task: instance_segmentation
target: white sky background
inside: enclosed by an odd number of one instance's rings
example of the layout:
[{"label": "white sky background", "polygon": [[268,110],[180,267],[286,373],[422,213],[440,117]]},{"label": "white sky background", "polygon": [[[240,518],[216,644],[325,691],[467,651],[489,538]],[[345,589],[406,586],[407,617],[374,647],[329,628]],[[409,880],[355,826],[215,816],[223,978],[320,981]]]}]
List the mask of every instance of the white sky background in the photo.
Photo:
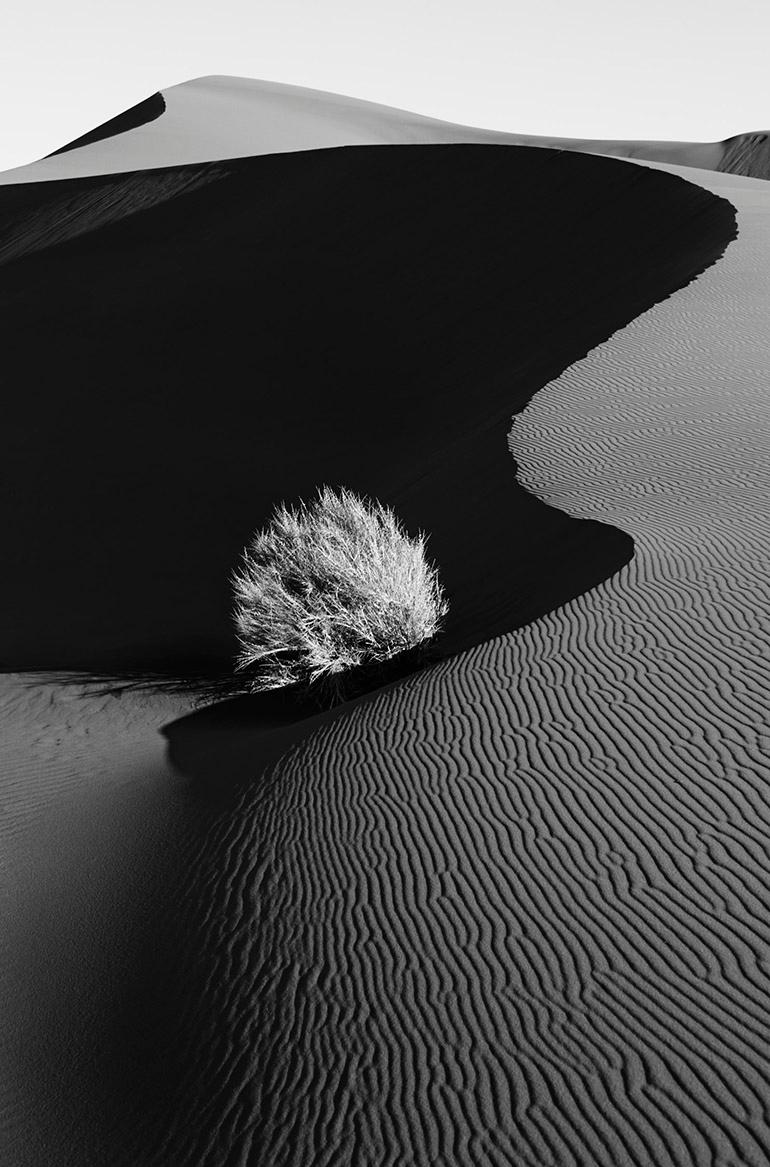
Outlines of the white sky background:
[{"label": "white sky background", "polygon": [[0,170],[35,160],[164,87],[205,74],[233,74],[330,90],[465,124],[524,133],[573,137],[717,140],[745,130],[770,128],[769,4],[764,0],[472,0],[271,0],[0,0]]}]

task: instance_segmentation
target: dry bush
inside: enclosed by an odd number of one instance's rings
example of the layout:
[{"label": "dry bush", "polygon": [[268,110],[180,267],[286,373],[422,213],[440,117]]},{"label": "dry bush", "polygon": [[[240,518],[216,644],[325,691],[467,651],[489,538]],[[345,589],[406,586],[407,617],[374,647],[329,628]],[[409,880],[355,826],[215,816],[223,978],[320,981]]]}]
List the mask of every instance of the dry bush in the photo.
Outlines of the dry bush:
[{"label": "dry bush", "polygon": [[251,692],[294,686],[309,689],[326,687],[344,694],[344,676],[418,650],[436,635],[449,608],[435,568],[426,558],[426,536],[410,537],[390,509],[377,502],[368,502],[348,490],[323,487],[314,501],[291,508],[279,505],[267,527],[254,536],[234,577],[235,613],[240,649],[237,662]]}]

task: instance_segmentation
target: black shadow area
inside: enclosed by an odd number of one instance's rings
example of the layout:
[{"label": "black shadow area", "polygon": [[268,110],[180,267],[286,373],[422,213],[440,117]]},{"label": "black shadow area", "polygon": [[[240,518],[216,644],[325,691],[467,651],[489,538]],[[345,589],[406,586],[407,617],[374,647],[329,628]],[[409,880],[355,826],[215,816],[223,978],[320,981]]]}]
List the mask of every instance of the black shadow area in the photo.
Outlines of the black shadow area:
[{"label": "black shadow area", "polygon": [[165,112],[166,104],[161,92],[157,92],[149,97],[54,151],[46,157],[52,157],[123,133],[155,120]]},{"label": "black shadow area", "polygon": [[[604,338],[713,262],[736,232],[731,204],[679,178],[612,159],[528,148],[458,145],[344,148],[243,159],[212,183],[89,231],[81,215],[79,236],[0,267],[0,312],[3,322],[3,424],[0,436],[4,561],[0,584],[0,663],[7,668],[194,670],[226,668],[233,652],[229,577],[245,542],[279,500],[310,496],[319,483],[342,484],[393,505],[410,528],[426,530],[452,604],[442,651],[454,652],[530,620],[607,577],[632,555],[631,538],[603,524],[575,520],[540,503],[517,485],[506,441],[511,416],[542,386]],[[0,232],[4,214],[41,206],[38,187],[0,191]],[[52,184],[56,195],[92,207],[101,178]]]},{"label": "black shadow area", "polygon": [[233,788],[254,782],[255,776],[265,772],[290,750],[319,728],[345,711],[345,705],[329,711],[298,704],[279,693],[235,696],[194,711],[167,724],[162,730],[167,746],[168,761],[175,772],[206,800],[228,798]]}]

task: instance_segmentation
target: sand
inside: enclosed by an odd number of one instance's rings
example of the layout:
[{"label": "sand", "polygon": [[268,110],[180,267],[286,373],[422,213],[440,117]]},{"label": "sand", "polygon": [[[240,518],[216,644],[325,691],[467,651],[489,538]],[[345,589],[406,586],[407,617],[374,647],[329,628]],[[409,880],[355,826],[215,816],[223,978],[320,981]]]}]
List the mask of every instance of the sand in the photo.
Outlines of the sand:
[{"label": "sand", "polygon": [[167,88],[64,148],[66,152],[0,174],[0,185],[50,181],[223,160],[270,153],[361,145],[455,142],[520,145],[597,153],[768,177],[770,173],[770,135],[764,131],[740,134],[720,143],[579,140],[508,133],[458,125],[350,97],[249,78],[212,75]]},{"label": "sand", "polygon": [[719,257],[735,231],[731,204],[673,176],[584,155],[477,145],[412,145],[283,153],[230,162],[3,190],[8,214],[0,308],[5,324],[4,373],[8,387],[0,459],[11,481],[25,484],[0,502],[7,551],[0,628],[3,667],[124,673],[126,669],[178,673],[230,670],[235,649],[229,579],[250,534],[268,520],[276,501],[309,497],[320,483],[345,486],[392,505],[412,530],[426,529],[452,605],[441,650],[452,653],[526,622],[600,581],[630,558],[633,544],[621,529],[573,520],[517,486],[504,442],[512,411],[596,344]]},{"label": "sand", "polygon": [[[48,248],[34,224],[61,225],[49,202],[26,208],[26,241],[3,275],[4,313],[15,312],[19,367],[35,321],[56,358],[27,394],[86,375],[72,425],[49,430],[73,444],[37,492],[29,483],[9,564],[40,563],[24,532],[45,497],[56,566],[68,546],[82,569],[104,516],[157,575],[116,638],[124,606],[57,576],[48,640],[71,612],[56,645],[59,664],[126,668],[135,642],[167,654],[218,608],[214,598],[174,613],[162,582],[194,527],[167,486],[157,540],[138,481],[165,458],[180,497],[192,489],[185,462],[202,465],[191,422],[191,363],[179,371],[175,442],[159,408],[161,440],[146,443],[125,503],[101,502],[76,469],[108,424],[94,403],[118,393],[120,425],[136,441],[127,387],[139,385],[146,336],[191,337],[152,286],[174,272],[174,299],[190,280],[189,249],[217,295],[242,296],[227,234],[211,226],[212,207],[234,209],[233,240],[245,238],[238,199],[277,189],[270,221],[290,273],[292,239],[330,274],[319,237],[352,278],[334,282],[337,307],[385,275],[394,240],[421,247],[402,314],[375,316],[390,345],[406,346],[406,315],[418,320],[428,364],[409,370],[403,404],[379,391],[378,426],[367,428],[366,471],[414,518],[428,508],[460,611],[449,644],[475,646],[338,713],[293,724],[280,706],[238,700],[195,712],[183,696],[18,677],[5,680],[2,770],[11,784],[5,830],[13,943],[2,981],[7,1057],[3,1133],[7,1162],[269,1164],[764,1165],[767,1161],[767,733],[767,300],[770,188],[758,180],[525,149],[395,147],[388,151],[389,200],[429,198],[430,213],[373,247],[370,215],[348,216],[349,235],[330,235],[321,194],[367,208],[384,225],[378,151],[329,151],[247,164],[242,171],[167,171],[162,182],[201,181],[126,216],[136,190],[158,190],[134,175],[99,202],[96,184],[71,187],[77,235]],[[249,480],[255,508],[279,469],[266,460],[245,480],[229,459],[193,495],[206,546]],[[41,650],[26,605],[40,618],[40,598],[15,592],[4,635],[20,663]],[[355,462],[320,415],[308,414],[307,430],[351,472]],[[125,486],[132,465],[112,425],[107,453],[88,464],[101,484],[108,454]],[[466,244],[457,290],[434,255],[461,234]],[[316,212],[276,221],[275,207],[293,201],[292,166]],[[484,311],[452,349],[436,321],[464,322],[478,296]],[[216,322],[223,385],[241,328]],[[528,496],[506,479],[505,415],[518,410],[509,443]],[[119,332],[94,340],[118,317],[127,373],[106,364]],[[335,360],[335,384],[354,387],[356,363]],[[296,278],[285,295],[267,256],[268,288],[298,305]],[[68,348],[67,331],[88,309],[91,331]],[[441,418],[426,387],[426,368],[441,379]],[[217,442],[232,412],[218,382]],[[110,227],[92,218],[103,205],[122,205]],[[46,434],[46,412],[33,399],[27,416]],[[438,360],[448,350],[459,367],[454,382]],[[153,384],[175,385],[168,359]],[[421,442],[396,420],[408,408]],[[424,468],[427,432],[439,465]],[[361,311],[362,353],[373,341]],[[180,233],[159,250],[168,222]],[[134,501],[144,522],[127,529]]]}]

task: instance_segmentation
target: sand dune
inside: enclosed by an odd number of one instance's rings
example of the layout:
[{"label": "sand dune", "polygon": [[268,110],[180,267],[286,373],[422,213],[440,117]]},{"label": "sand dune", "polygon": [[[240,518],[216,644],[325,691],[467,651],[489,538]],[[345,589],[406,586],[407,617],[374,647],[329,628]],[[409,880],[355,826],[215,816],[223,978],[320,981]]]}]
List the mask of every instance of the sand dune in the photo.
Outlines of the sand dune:
[{"label": "sand dune", "polygon": [[[260,814],[235,812],[228,839],[252,824],[245,850],[263,856],[259,884],[253,871],[213,896],[210,917],[240,920],[213,961],[207,984],[220,984],[248,935],[250,891],[268,908],[259,921],[271,958],[252,972],[266,1013],[254,1012],[247,1044],[256,1060],[239,1065],[241,1092],[253,1073],[264,1103],[254,1127],[241,1129],[245,1154],[267,1145],[276,1163],[311,1160],[322,1143],[331,1163],[357,1161],[561,1164],[764,1164],[767,1160],[768,1024],[768,733],[768,420],[765,388],[770,198],[763,183],[703,174],[697,178],[738,206],[740,235],[721,262],[688,287],[643,315],[536,395],[514,425],[512,443],[521,479],[553,506],[624,526],[635,538],[635,558],[611,580],[518,632],[465,654],[317,733],[245,797]],[[323,1066],[330,1095],[321,1105],[313,1073]]]},{"label": "sand dune", "polygon": [[0,174],[0,185],[84,177],[167,166],[177,166],[273,153],[344,146],[466,141],[484,143],[517,142],[516,136],[462,127],[348,97],[281,84],[242,78],[213,76],[201,78],[161,91],[166,110],[156,120],[90,145]]},{"label": "sand dune", "polygon": [[[627,327],[537,395],[515,424],[512,440],[523,480],[554,505],[621,524],[636,538],[636,557],[615,578],[509,637],[490,643],[405,684],[317,734],[265,776],[221,828],[222,843],[260,856],[260,864],[213,892],[207,919],[229,921],[218,948],[208,928],[206,986],[227,984],[226,969],[244,966],[256,898],[265,945],[245,976],[253,986],[244,1057],[222,1089],[220,1109],[258,1083],[260,1106],[240,1128],[239,1152],[275,1161],[585,1164],[764,1164],[767,1158],[767,847],[770,813],[767,791],[767,408],[761,375],[768,358],[764,311],[770,204],[763,184],[702,177],[739,207],[741,234],[719,266]],[[220,1032],[222,1062],[243,1031],[234,1023]],[[174,755],[184,722],[169,734]],[[201,885],[215,888],[213,864]]]},{"label": "sand dune", "polygon": [[343,484],[391,504],[413,529],[426,529],[452,602],[442,650],[451,653],[523,623],[602,580],[631,556],[631,540],[621,531],[572,519],[517,488],[504,443],[511,412],[586,351],[718,257],[735,231],[731,205],[675,177],[604,159],[532,149],[451,145],[353,148],[272,155],[231,163],[6,189],[0,309],[5,323],[4,374],[7,396],[0,459],[13,489],[0,502],[7,551],[0,633],[3,667],[182,671],[229,670],[235,649],[228,579],[243,546],[279,500],[310,496],[318,483]]},{"label": "sand dune", "polygon": [[148,98],[52,152],[52,157],[106,140],[151,122],[165,113],[166,105],[164,98],[160,93],[155,93]]},{"label": "sand dune", "polygon": [[770,179],[770,135],[766,132],[740,134],[724,142],[724,152],[717,169],[724,172],[764,179]]},{"label": "sand dune", "polygon": [[[371,487],[431,531],[460,615],[448,643],[473,648],[337,713],[293,724],[275,703],[229,702],[191,714],[184,698],[7,679],[3,708],[13,945],[2,983],[10,1080],[3,1088],[3,1141],[13,1167],[43,1162],[238,1165],[400,1164],[763,1167],[768,1158],[767,775],[767,329],[770,188],[758,180],[536,150],[452,146],[318,151],[215,168],[130,176],[3,192],[12,257],[0,271],[9,369],[19,385],[2,462],[18,492],[7,518],[5,641],[17,662],[126,666],[132,652],[171,654],[205,626],[217,653],[226,641],[217,582],[243,532],[279,485],[298,492],[325,468],[312,451],[321,446],[352,486]],[[503,419],[520,409],[510,438],[520,480],[543,501],[512,488]],[[287,369],[301,423],[276,405],[277,370]],[[241,441],[246,400],[261,444],[254,468]],[[230,386],[257,341],[259,357],[241,391]],[[19,472],[45,450],[45,478],[32,483]],[[356,430],[339,430],[357,399]],[[201,589],[180,604],[185,578]],[[47,547],[29,540],[44,525]]]},{"label": "sand dune", "polygon": [[766,177],[770,176],[767,132],[743,133],[722,142],[610,141],[536,136],[467,127],[349,97],[271,82],[212,75],[170,87],[74,142],[46,159],[0,174],[0,185],[49,181],[224,160],[271,153],[357,145],[451,143],[505,144],[581,151]]}]

